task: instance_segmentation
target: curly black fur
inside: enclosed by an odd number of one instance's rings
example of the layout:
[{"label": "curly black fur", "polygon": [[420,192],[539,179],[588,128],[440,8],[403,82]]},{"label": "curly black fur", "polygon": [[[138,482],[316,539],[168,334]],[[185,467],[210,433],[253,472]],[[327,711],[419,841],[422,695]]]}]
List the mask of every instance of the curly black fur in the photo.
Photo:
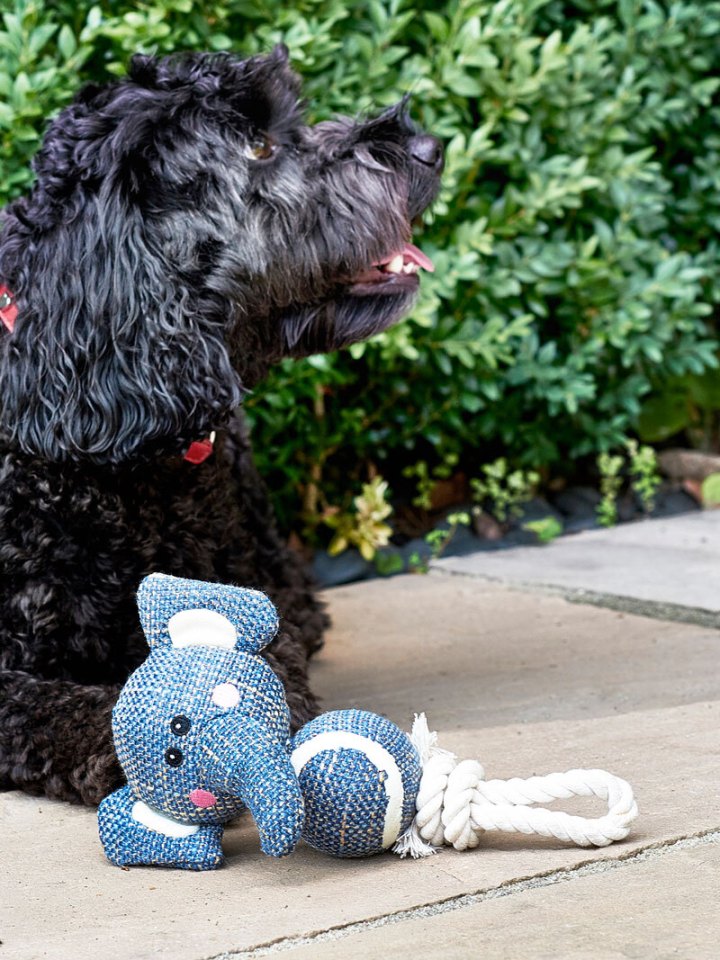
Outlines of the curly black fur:
[{"label": "curly black fur", "polygon": [[[347,345],[385,328],[407,311],[417,285],[410,276],[368,281],[368,271],[407,242],[411,223],[436,193],[442,156],[437,141],[414,130],[403,103],[374,119],[303,125],[297,80],[281,47],[270,55],[242,61],[227,55],[196,54],[162,59],[135,57],[128,77],[106,87],[85,89],[51,125],[35,162],[37,181],[32,194],[13,203],[0,218],[0,283],[12,291],[19,312],[14,332],[0,331],[0,785],[94,804],[116,785],[121,777],[111,743],[110,714],[118,687],[146,654],[133,599],[140,579],[151,571],[247,585],[267,591],[279,607],[283,625],[267,656],[284,681],[296,725],[317,711],[307,683],[307,658],[320,644],[326,618],[301,562],[279,539],[237,407],[274,361]],[[199,466],[184,461],[183,450],[212,430],[219,431],[213,455]]]}]

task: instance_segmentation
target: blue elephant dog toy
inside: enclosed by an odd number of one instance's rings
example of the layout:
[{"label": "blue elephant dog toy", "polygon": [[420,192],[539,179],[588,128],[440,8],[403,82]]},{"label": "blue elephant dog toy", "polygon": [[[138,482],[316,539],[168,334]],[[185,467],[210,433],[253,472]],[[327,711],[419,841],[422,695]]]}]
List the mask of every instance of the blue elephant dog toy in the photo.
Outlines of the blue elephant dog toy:
[{"label": "blue elephant dog toy", "polygon": [[298,842],[308,806],[306,842],[336,856],[367,855],[389,847],[410,824],[421,773],[419,756],[406,734],[385,718],[359,710],[335,711],[308,723],[291,743],[288,711],[282,684],[258,653],[274,636],[278,626],[277,610],[264,594],[251,590],[154,574],[142,581],[137,598],[141,622],[150,647],[150,655],[126,682],[113,712],[113,732],[117,754],[129,783],[102,801],[98,812],[100,837],[109,860],[119,866],[153,864],[200,870],[212,869],[224,863],[221,845],[224,824],[248,808],[257,824],[264,853],[278,857],[289,854]]},{"label": "blue elephant dog toy", "polygon": [[[309,722],[292,739],[283,686],[259,653],[278,630],[277,612],[265,594],[251,590],[154,574],[144,579],[138,593],[139,615],[151,650],[148,658],[128,679],[113,712],[114,744],[128,784],[103,800],[98,811],[100,837],[109,861],[121,866],[155,864],[205,871],[222,865],[222,826],[248,807],[258,827],[262,851],[277,858],[292,853],[301,836],[312,847],[338,857],[366,856],[392,848],[398,855],[425,856],[447,843],[459,850],[474,848],[486,830],[538,833],[583,845],[604,845],[625,837],[638,810],[628,783],[601,770],[576,770],[523,780],[485,780],[481,765],[438,748],[423,715],[417,716],[410,736],[382,716],[360,710],[331,711]],[[571,796],[596,796],[608,801],[608,814],[593,821],[536,806]]]},{"label": "blue elephant dog toy", "polygon": [[128,783],[103,801],[98,811],[100,836],[108,858],[117,865],[162,864],[199,870],[217,868],[223,861],[221,842],[224,824],[248,808],[257,824],[264,853],[281,857],[295,849],[303,823],[303,802],[297,778],[289,758],[290,733],[289,714],[282,684],[258,653],[278,631],[277,613],[269,598],[257,591],[154,574],[143,580],[137,598],[140,619],[151,650],[147,659],[128,679],[113,710],[113,730],[116,750]]}]

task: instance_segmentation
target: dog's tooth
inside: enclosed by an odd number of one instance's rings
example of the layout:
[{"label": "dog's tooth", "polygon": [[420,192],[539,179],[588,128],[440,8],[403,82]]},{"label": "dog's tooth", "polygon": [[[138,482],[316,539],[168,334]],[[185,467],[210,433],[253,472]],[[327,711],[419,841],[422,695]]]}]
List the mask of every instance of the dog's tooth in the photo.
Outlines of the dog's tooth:
[{"label": "dog's tooth", "polygon": [[416,274],[419,268],[417,264],[411,262],[409,263],[404,263],[403,268],[403,274]]},{"label": "dog's tooth", "polygon": [[385,270],[392,273],[401,273],[403,269],[404,258],[403,258],[402,254],[397,254],[392,260],[387,263]]}]

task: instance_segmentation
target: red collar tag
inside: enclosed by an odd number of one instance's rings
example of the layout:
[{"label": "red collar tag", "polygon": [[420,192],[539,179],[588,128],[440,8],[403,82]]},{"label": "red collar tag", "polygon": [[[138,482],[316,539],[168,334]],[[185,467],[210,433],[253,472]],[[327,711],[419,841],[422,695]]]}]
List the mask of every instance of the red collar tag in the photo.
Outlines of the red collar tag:
[{"label": "red collar tag", "polygon": [[198,465],[204,462],[213,452],[216,435],[214,430],[207,439],[192,442],[188,449],[184,455],[184,460],[194,465]]},{"label": "red collar tag", "polygon": [[0,284],[0,320],[9,332],[13,332],[18,312],[17,306],[15,304],[13,295],[6,286]]}]

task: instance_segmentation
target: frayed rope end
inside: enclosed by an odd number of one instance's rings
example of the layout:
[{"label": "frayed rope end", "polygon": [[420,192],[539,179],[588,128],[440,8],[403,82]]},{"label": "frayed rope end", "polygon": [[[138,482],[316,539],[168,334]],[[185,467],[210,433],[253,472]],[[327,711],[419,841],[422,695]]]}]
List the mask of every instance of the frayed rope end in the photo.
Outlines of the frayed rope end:
[{"label": "frayed rope end", "polygon": [[[437,746],[438,737],[436,731],[430,731],[425,713],[415,714],[410,739],[418,754],[423,770],[431,759],[442,756],[455,759],[455,755],[448,751]],[[396,841],[391,848],[392,852],[403,858],[409,856],[415,859],[431,856],[440,848],[425,841],[421,836],[416,816],[407,829]]]},{"label": "frayed rope end", "polygon": [[456,757],[453,753],[437,746],[438,734],[434,731],[430,731],[425,713],[415,714],[410,737],[411,742],[418,752],[423,769],[432,757],[439,756]]},{"label": "frayed rope end", "polygon": [[392,847],[392,852],[403,858],[409,856],[415,859],[431,856],[437,852],[437,848],[425,842],[420,835],[414,819],[410,826],[397,840]]}]

